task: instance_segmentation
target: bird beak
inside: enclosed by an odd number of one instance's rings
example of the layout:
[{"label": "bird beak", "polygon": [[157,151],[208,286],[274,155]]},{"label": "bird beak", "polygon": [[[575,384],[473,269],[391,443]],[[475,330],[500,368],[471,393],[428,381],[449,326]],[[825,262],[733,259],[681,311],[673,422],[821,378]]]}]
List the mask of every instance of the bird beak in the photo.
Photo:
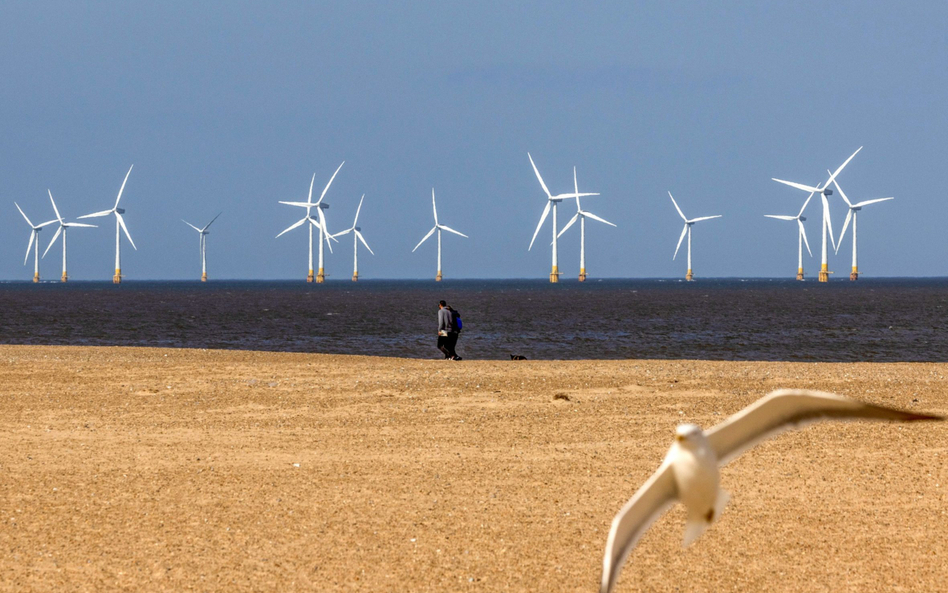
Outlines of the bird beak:
[{"label": "bird beak", "polygon": [[676,439],[677,442],[684,442],[686,439],[686,437],[682,435],[676,435],[675,439]]}]

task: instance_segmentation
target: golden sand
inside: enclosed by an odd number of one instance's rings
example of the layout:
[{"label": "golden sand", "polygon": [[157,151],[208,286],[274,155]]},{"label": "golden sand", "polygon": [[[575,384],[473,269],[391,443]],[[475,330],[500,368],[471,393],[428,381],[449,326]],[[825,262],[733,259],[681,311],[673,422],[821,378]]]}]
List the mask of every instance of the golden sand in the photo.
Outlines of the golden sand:
[{"label": "golden sand", "polygon": [[[597,591],[605,536],[615,512],[659,465],[678,423],[689,421],[710,427],[776,387],[802,387],[826,390],[880,404],[948,414],[947,364],[816,364],[673,361],[451,362],[297,354],[156,349],[4,346],[0,354],[0,589],[13,591],[114,590],[145,591]],[[948,424],[909,424],[827,423],[765,442],[723,470],[723,485],[734,495],[722,519],[690,548],[680,549],[684,515],[679,506],[652,527],[627,563],[617,591],[943,591],[948,589]]]}]

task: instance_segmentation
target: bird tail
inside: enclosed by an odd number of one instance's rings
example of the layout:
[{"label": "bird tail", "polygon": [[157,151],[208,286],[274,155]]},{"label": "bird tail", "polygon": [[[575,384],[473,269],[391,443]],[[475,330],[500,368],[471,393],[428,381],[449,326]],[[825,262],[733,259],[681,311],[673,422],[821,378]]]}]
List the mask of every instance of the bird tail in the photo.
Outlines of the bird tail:
[{"label": "bird tail", "polygon": [[728,492],[722,489],[719,489],[714,509],[704,514],[696,514],[689,512],[686,523],[682,545],[683,548],[687,547],[701,536],[706,529],[722,514],[729,500],[730,496]]}]

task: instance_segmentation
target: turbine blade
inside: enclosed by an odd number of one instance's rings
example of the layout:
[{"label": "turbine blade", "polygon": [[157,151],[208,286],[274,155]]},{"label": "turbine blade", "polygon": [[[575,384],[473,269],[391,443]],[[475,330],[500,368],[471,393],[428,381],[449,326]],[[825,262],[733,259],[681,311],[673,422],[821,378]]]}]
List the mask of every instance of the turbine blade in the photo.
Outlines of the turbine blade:
[{"label": "turbine blade", "polygon": [[[852,207],[853,205],[848,199],[848,198],[844,192],[841,188],[838,182],[833,178],[833,183],[839,192],[841,196],[848,206]],[[827,171],[828,174],[832,175],[828,169]]]},{"label": "turbine blade", "polygon": [[62,218],[58,210],[51,194],[51,190],[48,190],[49,196],[51,201],[58,221],[62,221]]},{"label": "turbine blade", "polygon": [[437,230],[437,226],[431,229],[415,247],[412,251],[413,253],[422,244],[429,238],[431,237],[433,233]]},{"label": "turbine blade", "polygon": [[436,207],[435,200],[435,192],[433,187],[432,189],[432,196],[433,212],[435,225],[438,225],[438,220]]},{"label": "turbine blade", "polygon": [[357,224],[358,219],[364,199],[365,194],[363,194],[358,205],[354,220],[353,226],[354,228]]},{"label": "turbine blade", "polygon": [[203,229],[200,229],[202,232],[208,229],[213,223],[213,222],[217,220],[222,213],[221,211],[220,213],[213,218]]},{"label": "turbine blade", "polygon": [[614,227],[616,227],[616,225],[598,216],[588,212],[582,213],[587,217]]},{"label": "turbine blade", "polygon": [[894,197],[887,197],[885,198],[873,199],[864,201],[859,203],[855,204],[855,207],[862,207],[870,204],[877,203],[894,199]]},{"label": "turbine blade", "polygon": [[75,223],[62,223],[62,226],[67,227],[78,227],[93,228],[97,228],[97,225],[94,225],[82,223],[77,223],[73,222]]},{"label": "turbine blade", "polygon": [[278,203],[292,206],[310,208],[314,206],[314,203],[305,202],[283,201],[279,201]]},{"label": "turbine blade", "polygon": [[24,261],[25,266],[28,261],[31,249],[33,245],[34,239],[38,241],[37,233],[35,229],[31,229],[30,237]]},{"label": "turbine blade", "polygon": [[102,211],[90,214],[77,217],[77,219],[81,219],[99,217],[107,216],[113,212],[113,210],[105,210],[107,211]]},{"label": "turbine blade", "polygon": [[182,223],[183,222],[195,230],[199,232],[202,232],[202,230],[188,222],[182,219]]},{"label": "turbine blade", "polygon": [[528,248],[528,251],[531,250],[537,236],[543,224],[549,213],[551,208],[552,202],[548,200],[544,209],[542,213],[541,218]]},{"label": "turbine blade", "polygon": [[716,215],[712,216],[709,216],[701,217],[689,220],[688,222],[693,223],[700,221],[708,220],[722,217],[724,215]]},{"label": "turbine blade", "polygon": [[687,221],[688,220],[683,213],[677,204],[669,190],[668,194],[672,201],[677,211],[683,220]]},{"label": "turbine blade", "polygon": [[317,203],[321,203],[331,184],[341,168],[344,165],[345,161],[343,161],[336,170],[327,184],[323,191]]},{"label": "turbine blade", "polygon": [[49,250],[63,231],[63,227],[61,224],[57,229],[52,238],[48,246],[44,252],[43,257],[47,254]]},{"label": "turbine blade", "polygon": [[827,225],[828,233],[835,252],[837,249],[832,229],[831,218],[831,213],[828,205],[828,201],[825,194],[821,194],[823,205],[823,209],[824,217]]},{"label": "turbine blade", "polygon": [[117,208],[120,200],[122,196],[128,178],[132,169],[133,164],[128,171],[124,179],[116,200],[115,205],[113,209]]},{"label": "turbine blade", "polygon": [[782,220],[792,221],[793,220],[798,220],[798,218],[796,217],[784,215],[763,215],[766,217]]},{"label": "turbine blade", "polygon": [[442,228],[441,229],[461,236],[466,238],[470,238],[468,236],[462,233],[444,225],[438,225],[438,228]]},{"label": "turbine blade", "polygon": [[557,236],[558,238],[563,235],[566,231],[568,229],[577,221],[580,215],[580,212],[577,212],[560,231]]},{"label": "turbine blade", "polygon": [[528,158],[529,158],[534,171],[540,183],[543,190],[550,199],[553,197],[548,189],[541,176],[529,152],[528,153]]},{"label": "turbine blade", "polygon": [[856,155],[864,147],[860,147],[833,173],[832,173],[824,186],[824,190],[829,184],[829,183],[834,182],[835,178]]},{"label": "turbine blade", "polygon": [[300,226],[310,219],[309,217],[305,217],[298,221],[278,234],[276,237],[277,238],[282,235],[289,231],[294,229]]},{"label": "turbine blade", "polygon": [[820,188],[809,186],[802,184],[794,182],[773,178],[771,179],[775,181],[804,191],[815,193],[821,193],[822,190]]},{"label": "turbine blade", "polygon": [[369,246],[362,235],[359,231],[355,231],[356,236],[369,251],[373,256],[375,254],[374,253]]},{"label": "turbine blade", "polygon": [[32,227],[34,227],[34,226],[30,220],[16,202],[15,201],[15,205],[21,214],[28,224]]},{"label": "turbine blade", "polygon": [[312,203],[312,195],[315,178],[316,173],[314,171],[314,173],[311,179],[311,184],[309,190],[307,203]]},{"label": "turbine blade", "polygon": [[838,253],[838,246],[842,244],[842,241],[846,231],[852,219],[853,215],[853,211],[851,208],[848,212],[843,225],[840,236],[838,243],[837,241],[836,253]]},{"label": "turbine blade", "polygon": [[138,250],[134,243],[130,235],[124,220],[123,216],[116,211],[116,216],[121,227],[129,241],[135,250]]},{"label": "turbine blade", "polygon": [[799,231],[802,236],[805,245],[809,254],[812,258],[812,252],[809,246],[803,223],[798,218],[797,220],[799,227]]},{"label": "turbine blade", "polygon": [[682,243],[687,233],[688,228],[688,224],[686,223],[681,234],[680,238],[676,247],[675,253],[673,257],[673,262],[676,258],[679,250]]},{"label": "turbine blade", "polygon": [[811,192],[808,197],[804,203],[797,216],[798,219],[802,215],[808,204],[812,198],[815,192]]},{"label": "turbine blade", "polygon": [[354,231],[354,228],[349,228],[333,235],[331,236],[334,238],[343,236],[349,233]]}]

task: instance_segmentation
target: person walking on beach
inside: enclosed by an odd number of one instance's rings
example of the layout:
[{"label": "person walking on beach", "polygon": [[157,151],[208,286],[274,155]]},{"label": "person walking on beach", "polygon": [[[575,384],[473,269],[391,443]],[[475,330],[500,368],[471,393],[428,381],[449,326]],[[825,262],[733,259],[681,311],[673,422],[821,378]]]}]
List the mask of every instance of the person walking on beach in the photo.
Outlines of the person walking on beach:
[{"label": "person walking on beach", "polygon": [[444,355],[445,359],[456,360],[462,360],[457,354],[455,348],[459,334],[456,318],[456,313],[452,308],[447,305],[445,300],[439,301],[438,324],[438,336],[437,347]]}]

